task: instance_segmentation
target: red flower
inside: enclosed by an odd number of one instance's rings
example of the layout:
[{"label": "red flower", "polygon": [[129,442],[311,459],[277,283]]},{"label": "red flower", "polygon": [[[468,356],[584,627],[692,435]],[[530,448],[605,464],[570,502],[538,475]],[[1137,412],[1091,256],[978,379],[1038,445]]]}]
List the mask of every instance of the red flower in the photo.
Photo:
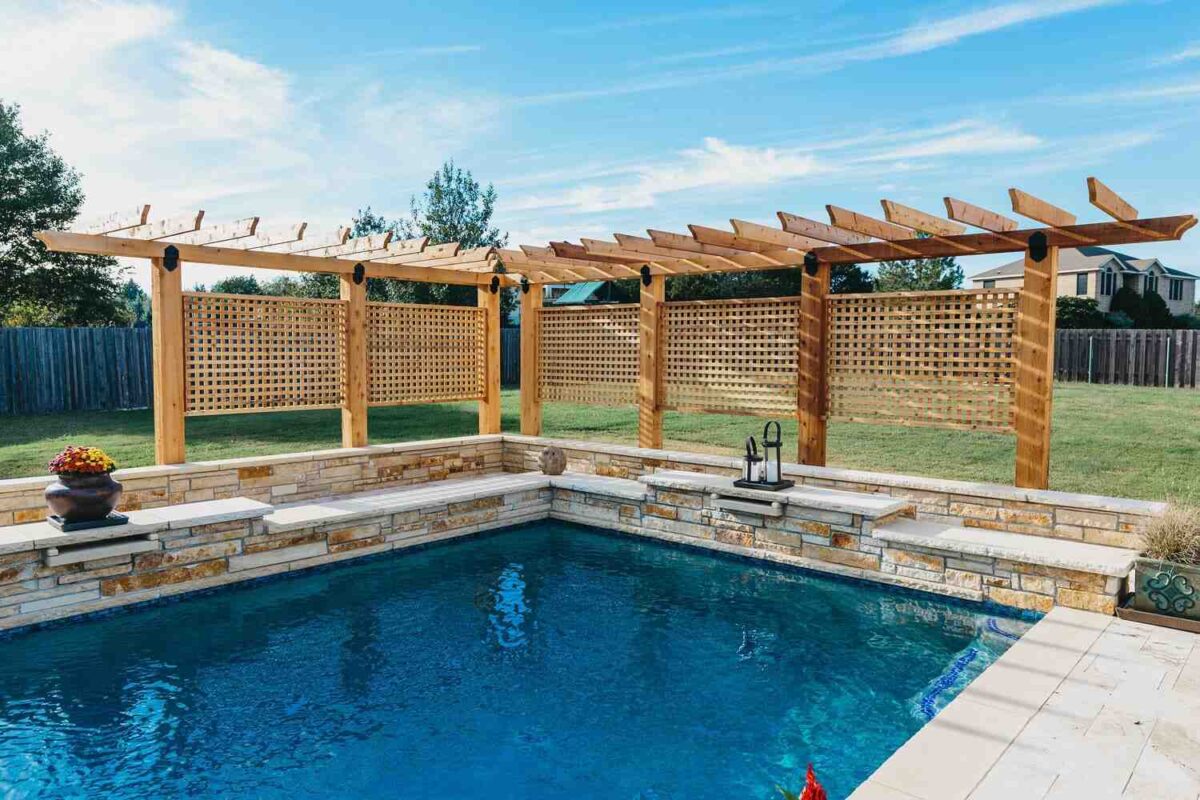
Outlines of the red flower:
[{"label": "red flower", "polygon": [[800,796],[800,800],[827,800],[827,793],[817,780],[811,762],[807,769],[806,780],[805,785]]}]

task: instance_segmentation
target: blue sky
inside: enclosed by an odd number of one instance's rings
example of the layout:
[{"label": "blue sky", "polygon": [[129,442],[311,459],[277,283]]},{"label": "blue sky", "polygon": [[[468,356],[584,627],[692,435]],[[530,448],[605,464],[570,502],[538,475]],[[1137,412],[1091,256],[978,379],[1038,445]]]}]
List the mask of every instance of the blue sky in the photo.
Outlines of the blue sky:
[{"label": "blue sky", "polygon": [[[500,191],[499,223],[518,245],[701,224],[724,227],[731,216],[772,223],[779,208],[823,219],[825,202],[877,215],[881,196],[937,213],[946,193],[1005,212],[1008,186],[1019,186],[1092,220],[1101,215],[1086,203],[1085,176],[1097,174],[1148,215],[1195,213],[1200,205],[1200,4],[1191,0],[960,0],[705,4],[397,3],[145,2],[0,2],[0,98],[23,104],[28,127],[48,129],[61,152],[84,173],[90,215],[149,201],[158,216],[204,207],[211,223],[259,214],[264,228],[308,220],[312,231],[335,228],[365,204],[395,216],[443,159],[452,158]],[[1200,274],[1200,233],[1182,242],[1128,249]],[[232,270],[196,266],[185,281],[208,282]],[[994,265],[997,259],[965,259],[968,275]]]}]

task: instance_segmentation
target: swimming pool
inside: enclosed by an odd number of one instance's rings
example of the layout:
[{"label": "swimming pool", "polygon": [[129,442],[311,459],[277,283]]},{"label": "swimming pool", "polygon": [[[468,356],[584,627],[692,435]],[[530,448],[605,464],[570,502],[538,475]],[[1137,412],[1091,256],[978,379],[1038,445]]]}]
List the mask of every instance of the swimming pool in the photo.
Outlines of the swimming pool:
[{"label": "swimming pool", "polygon": [[0,639],[0,796],[83,798],[634,798],[773,798],[777,783],[798,787],[805,763],[812,760],[832,799],[843,797],[1030,625],[987,609],[787,570],[553,522],[544,522],[413,552],[392,555]]}]

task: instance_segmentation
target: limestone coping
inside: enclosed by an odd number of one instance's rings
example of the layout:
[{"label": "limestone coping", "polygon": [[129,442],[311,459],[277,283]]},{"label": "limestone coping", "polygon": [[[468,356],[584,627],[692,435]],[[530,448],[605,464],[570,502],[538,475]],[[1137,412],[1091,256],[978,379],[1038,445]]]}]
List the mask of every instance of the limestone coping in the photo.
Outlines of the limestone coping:
[{"label": "limestone coping", "polygon": [[933,521],[900,519],[876,528],[871,536],[885,541],[958,555],[986,557],[1121,578],[1128,576],[1139,553],[1133,550],[1057,538],[1014,533],[977,528],[966,528]]},{"label": "limestone coping", "polygon": [[239,497],[220,500],[215,500],[130,512],[128,524],[68,532],[61,531],[45,521],[0,527],[0,554],[56,547],[156,533],[170,529],[186,528],[222,522],[261,518],[272,509],[270,505],[246,498]]},{"label": "limestone coping", "polygon": [[[1006,485],[837,468],[784,463],[781,468],[785,476],[882,486],[894,488],[1072,508],[1147,516],[1160,516],[1169,506],[1165,503],[1107,496],[1022,488]],[[556,445],[560,447],[632,458],[665,461],[734,470],[741,470],[740,457],[645,448],[611,443],[504,434],[504,441],[534,446]]]},{"label": "limestone coping", "polygon": [[862,516],[871,519],[892,515],[911,508],[912,503],[881,494],[852,492],[801,485],[779,491],[758,490],[735,486],[731,477],[682,471],[662,471],[643,476],[639,480],[645,484],[661,488],[717,494],[754,500],[800,506],[822,510]]}]

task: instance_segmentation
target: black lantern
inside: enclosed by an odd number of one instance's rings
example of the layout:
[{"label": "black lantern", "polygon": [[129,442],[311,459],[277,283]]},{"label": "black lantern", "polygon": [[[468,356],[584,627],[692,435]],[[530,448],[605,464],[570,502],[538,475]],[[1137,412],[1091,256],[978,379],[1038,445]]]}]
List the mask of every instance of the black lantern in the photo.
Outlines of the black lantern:
[{"label": "black lantern", "polygon": [[777,491],[794,486],[794,481],[783,479],[781,458],[782,446],[781,425],[775,421],[768,421],[764,427],[762,441],[763,452],[760,457],[754,437],[747,438],[745,455],[741,479],[734,482],[734,486],[772,491]]}]

